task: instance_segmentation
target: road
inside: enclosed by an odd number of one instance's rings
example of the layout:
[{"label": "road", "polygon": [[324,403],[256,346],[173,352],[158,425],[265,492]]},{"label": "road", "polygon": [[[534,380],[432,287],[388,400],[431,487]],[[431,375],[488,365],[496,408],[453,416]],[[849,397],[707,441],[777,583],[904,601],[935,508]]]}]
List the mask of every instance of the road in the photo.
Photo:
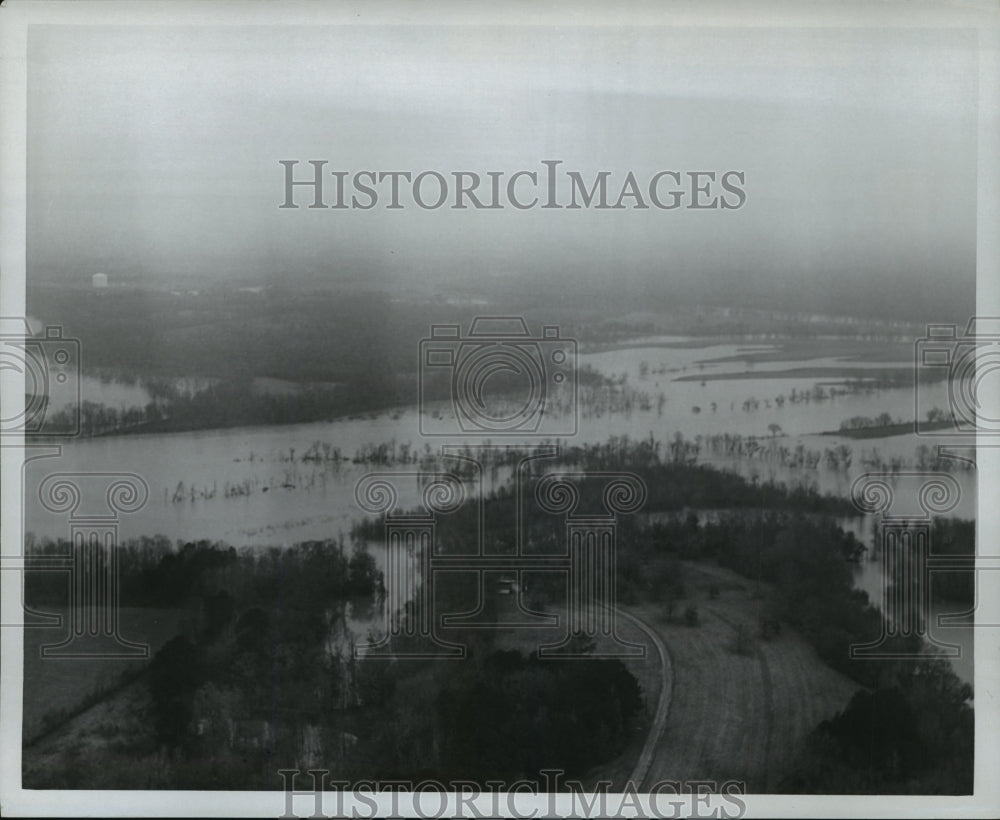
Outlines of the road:
[{"label": "road", "polygon": [[640,792],[644,783],[648,776],[652,761],[669,716],[673,687],[673,675],[672,662],[667,648],[656,631],[641,619],[619,608],[615,611],[644,632],[655,647],[660,659],[660,673],[662,684],[660,690],[660,695],[651,725],[644,745],[630,777],[630,783]]},{"label": "road", "polygon": [[706,780],[742,782],[747,791],[766,793],[776,790],[803,750],[809,733],[820,723],[844,708],[859,685],[827,666],[803,637],[789,628],[765,641],[758,637],[759,614],[770,591],[725,569],[689,563],[685,565],[686,598],[683,605],[697,606],[698,619],[690,625],[683,619],[663,618],[662,607],[652,603],[634,605],[621,615],[645,633],[660,655],[660,671],[664,684],[652,724],[632,774],[634,785],[648,790],[655,782]]}]

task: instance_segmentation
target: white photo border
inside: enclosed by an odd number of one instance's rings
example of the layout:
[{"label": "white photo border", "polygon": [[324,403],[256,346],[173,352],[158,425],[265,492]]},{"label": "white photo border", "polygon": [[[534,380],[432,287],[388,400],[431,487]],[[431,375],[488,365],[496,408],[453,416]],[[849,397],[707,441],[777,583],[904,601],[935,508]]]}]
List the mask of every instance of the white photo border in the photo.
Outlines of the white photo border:
[{"label": "white photo border", "polygon": [[[579,25],[665,25],[683,27],[951,27],[977,30],[979,41],[979,101],[977,249],[977,314],[1000,316],[1000,6],[996,2],[910,3],[718,2],[637,3],[555,2],[533,6],[506,0],[414,4],[403,2],[228,2],[81,0],[77,2],[6,0],[0,11],[0,315],[24,315],[26,256],[26,100],[28,29],[34,25],[114,26],[227,25],[241,26],[426,24]],[[284,792],[98,791],[38,791],[21,789],[22,631],[16,628],[0,629],[2,660],[0,683],[0,793],[3,816],[280,816],[285,810]],[[1000,630],[984,629],[976,631],[975,793],[972,797],[747,795],[747,817],[1000,817],[1000,753]],[[1000,544],[1000,512],[996,503],[1000,486],[1000,448],[979,447],[977,533],[981,553],[996,553],[990,546]],[[23,536],[20,505],[20,449],[5,446],[0,463],[3,511],[0,536],[5,543],[20,543]],[[983,617],[1000,623],[1000,573],[981,573]],[[570,795],[560,794],[551,805],[547,795],[520,795],[517,810],[543,817],[552,804],[560,812],[570,812]],[[20,573],[1,573],[3,622],[15,617],[20,605]],[[296,800],[299,817],[312,813],[311,798]],[[20,397],[8,395],[2,399],[9,411]],[[435,811],[440,801],[430,796],[427,811]],[[388,797],[380,797],[380,810],[389,811]]]}]

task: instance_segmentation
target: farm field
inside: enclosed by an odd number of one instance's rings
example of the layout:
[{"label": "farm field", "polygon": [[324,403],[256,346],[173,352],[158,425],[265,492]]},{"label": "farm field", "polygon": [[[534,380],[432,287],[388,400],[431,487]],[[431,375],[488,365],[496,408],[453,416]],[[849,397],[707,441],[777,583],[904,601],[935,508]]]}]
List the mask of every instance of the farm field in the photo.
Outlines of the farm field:
[{"label": "farm field", "polygon": [[169,773],[161,754],[157,751],[151,729],[141,716],[151,709],[151,699],[143,682],[134,680],[66,721],[24,750],[22,781],[25,788],[87,789],[99,783],[101,788],[156,788]]},{"label": "farm field", "polygon": [[[756,637],[757,609],[762,601],[754,596],[756,583],[721,568],[685,563],[688,592],[680,607],[697,606],[700,624],[688,627],[680,618],[668,622],[653,604],[628,608],[657,630],[670,653],[673,672],[673,689],[669,715],[650,768],[647,784],[665,780],[697,780],[710,770],[720,782],[729,779],[745,782],[748,793],[774,792],[808,734],[823,720],[843,709],[859,685],[825,665],[803,638],[786,628],[766,642]],[[740,623],[747,635],[743,653],[737,651],[737,636]],[[718,597],[709,598],[709,584],[719,587]]]},{"label": "farm field", "polygon": [[[88,700],[92,703],[146,665],[149,660],[115,659],[42,658],[40,650],[43,645],[61,642],[68,629],[68,612],[66,608],[44,607],[62,617],[63,627],[24,629],[24,668],[23,736],[25,743],[30,743],[44,733],[58,726],[85,705]],[[119,615],[122,634],[130,640],[148,644],[150,659],[163,644],[177,633],[184,611],[177,609],[160,609],[137,607],[122,607]]]}]

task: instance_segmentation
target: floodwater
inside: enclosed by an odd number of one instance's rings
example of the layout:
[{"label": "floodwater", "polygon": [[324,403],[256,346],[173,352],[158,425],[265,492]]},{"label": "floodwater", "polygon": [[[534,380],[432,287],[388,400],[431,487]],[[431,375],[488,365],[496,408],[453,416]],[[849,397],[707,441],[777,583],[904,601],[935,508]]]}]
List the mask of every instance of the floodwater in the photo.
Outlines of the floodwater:
[{"label": "floodwater", "polygon": [[[438,453],[442,439],[421,438],[416,408],[404,408],[371,417],[276,427],[256,427],[186,433],[154,434],[76,440],[38,450],[54,454],[28,463],[24,494],[26,529],[39,537],[57,538],[69,534],[65,514],[51,514],[39,504],[38,482],[51,472],[135,473],[149,486],[149,500],[139,512],[120,516],[119,537],[161,534],[173,540],[223,540],[238,546],[282,545],[308,539],[336,536],[363,514],[353,497],[357,479],[372,471],[416,472],[415,463],[382,468],[350,461],[362,447],[392,442],[412,453]],[[577,435],[559,440],[564,444],[599,443],[614,435],[642,439],[652,436],[667,443],[677,432],[690,439],[726,434],[757,437],[764,446],[793,452],[798,445],[821,452],[845,443],[854,453],[851,469],[832,469],[822,462],[814,468],[787,465],[761,451],[753,458],[731,458],[703,446],[699,459],[752,477],[815,485],[820,491],[847,494],[854,478],[866,469],[863,459],[899,457],[912,462],[917,446],[926,442],[913,435],[883,439],[853,440],[816,434],[837,429],[845,418],[889,413],[893,418],[913,419],[914,401],[911,388],[895,388],[792,403],[787,397],[809,393],[830,378],[767,378],[766,370],[813,366],[818,360],[755,364],[756,378],[699,382],[676,380],[691,373],[744,372],[740,362],[699,365],[699,361],[738,354],[740,345],[716,344],[698,348],[636,348],[581,356],[581,362],[607,374],[626,374],[631,390],[649,396],[648,409],[595,409],[580,399]],[[953,514],[974,516],[974,485],[971,471],[954,473],[963,487],[962,502]],[[344,460],[302,460],[317,443],[339,449]],[[418,501],[416,480],[400,480],[400,506],[412,506]],[[943,385],[938,396],[928,397],[928,405],[946,405]],[[447,444],[482,443],[479,438],[458,436]],[[846,374],[857,367],[857,362],[844,363]],[[116,391],[141,389],[118,385]]]},{"label": "floodwater", "polygon": [[[148,488],[148,498],[140,510],[118,516],[118,538],[161,535],[175,541],[216,540],[239,546],[260,547],[347,535],[352,523],[365,515],[355,498],[355,484],[370,472],[411,473],[397,477],[398,510],[414,507],[420,499],[414,454],[439,453],[442,439],[422,439],[415,406],[364,417],[298,425],[98,438],[34,447],[23,478],[25,530],[40,538],[67,538],[70,530],[69,514],[49,512],[39,501],[39,485],[50,473],[138,474]],[[776,362],[708,362],[768,346],[706,343],[702,346],[644,346],[580,356],[580,362],[608,375],[625,375],[633,400],[628,408],[608,406],[581,391],[576,436],[559,440],[563,444],[600,443],[612,436],[653,437],[667,444],[678,432],[688,439],[702,438],[698,459],[755,479],[814,485],[821,491],[848,496],[854,478],[897,457],[905,466],[915,460],[917,446],[938,443],[912,434],[890,438],[859,440],[818,434],[838,429],[845,418],[886,414],[906,422],[930,407],[948,407],[944,383],[915,403],[913,388],[874,389],[830,397],[831,386],[863,375],[874,364],[826,358]],[[86,379],[82,390],[87,399],[98,395],[113,406],[145,403],[143,388]],[[757,437],[761,445],[754,457],[727,455],[711,448],[709,439],[726,434]],[[843,444],[852,449],[851,466],[831,466],[823,459],[811,467],[794,463],[795,448],[822,453]],[[975,517],[974,471],[955,470],[962,496],[950,514]],[[383,467],[351,460],[366,446],[392,442],[396,463]],[[882,583],[876,565],[864,565],[858,583],[876,599]],[[841,375],[771,376],[776,372],[813,367],[838,368]],[[486,479],[486,492],[509,475],[509,470]],[[481,444],[479,438],[458,436],[447,444]],[[912,363],[878,363],[878,368],[910,369]],[[337,449],[343,458],[303,459],[308,454],[329,455]],[[858,535],[869,544],[872,528],[865,524]]]}]

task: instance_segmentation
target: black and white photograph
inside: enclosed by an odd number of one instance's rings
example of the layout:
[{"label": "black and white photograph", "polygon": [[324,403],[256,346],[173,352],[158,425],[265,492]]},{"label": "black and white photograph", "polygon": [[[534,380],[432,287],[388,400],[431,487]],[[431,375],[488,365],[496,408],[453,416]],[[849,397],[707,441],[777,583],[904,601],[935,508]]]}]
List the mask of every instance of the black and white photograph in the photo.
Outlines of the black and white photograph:
[{"label": "black and white photograph", "polygon": [[995,501],[1000,471],[1000,124],[1000,8],[994,3],[528,4],[9,2],[0,5],[0,385],[2,647],[0,804],[6,816],[514,817],[997,816],[1000,549]]}]

